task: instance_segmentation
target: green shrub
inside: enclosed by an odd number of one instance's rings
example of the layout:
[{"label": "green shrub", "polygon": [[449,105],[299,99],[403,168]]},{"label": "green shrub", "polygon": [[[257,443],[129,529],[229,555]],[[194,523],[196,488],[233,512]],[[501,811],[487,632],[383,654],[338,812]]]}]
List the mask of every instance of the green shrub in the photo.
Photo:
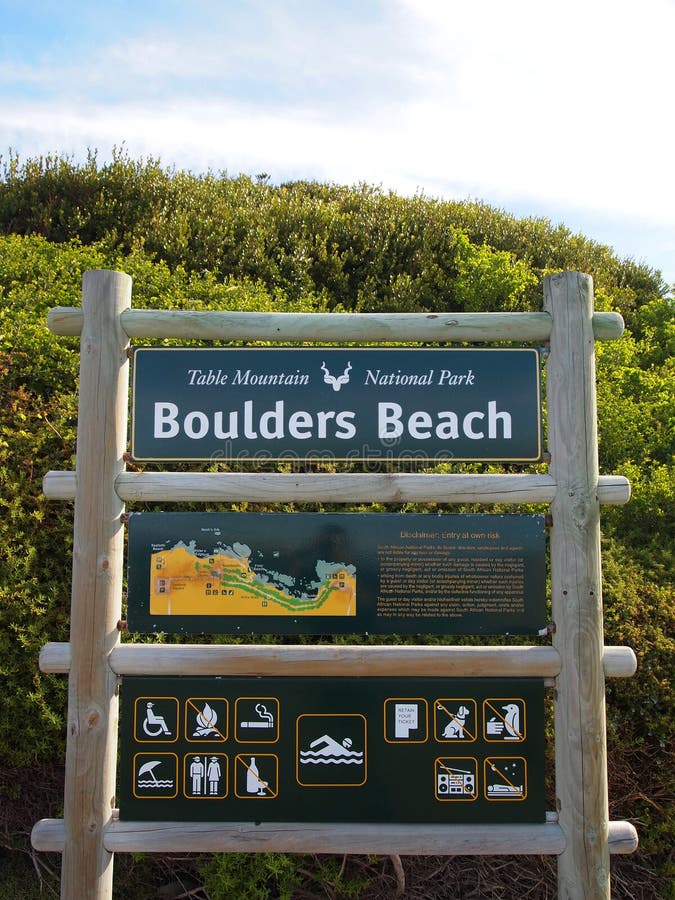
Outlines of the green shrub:
[{"label": "green shrub", "polygon": [[277,853],[258,853],[252,854],[233,853],[213,856],[199,867],[210,900],[234,900],[238,898],[249,900],[268,900],[273,897],[282,900],[292,900],[294,890],[300,882],[296,861],[289,855]]},{"label": "green shrub", "polygon": [[[65,678],[41,675],[36,658],[44,642],[68,638],[72,526],[72,506],[44,500],[40,480],[49,469],[73,469],[75,448],[79,341],[50,335],[44,323],[51,306],[79,306],[83,271],[99,268],[121,268],[133,277],[133,306],[150,308],[303,311],[334,309],[380,311],[541,309],[541,276],[563,267],[593,273],[598,308],[621,311],[629,327],[622,341],[597,344],[600,462],[602,473],[627,475],[634,488],[630,505],[602,510],[605,642],[634,646],[640,664],[636,678],[608,682],[607,707],[613,816],[637,817],[653,885],[665,877],[673,824],[666,800],[672,789],[674,712],[672,699],[673,609],[673,375],[673,308],[658,274],[629,260],[621,262],[608,248],[540,219],[520,220],[480,203],[445,203],[421,196],[402,198],[366,185],[347,187],[300,182],[274,187],[262,181],[166,170],[156,161],[135,162],[118,152],[110,164],[99,165],[94,154],[83,166],[61,157],[6,161],[0,179],[0,479],[0,670],[4,688],[0,697],[0,760],[13,777],[0,784],[0,802],[16,811],[38,765],[44,770],[64,757]],[[246,883],[246,897],[291,896],[297,882],[297,860],[280,854],[222,856],[203,863],[203,876],[216,898]],[[311,877],[340,896],[359,896],[360,880],[344,878],[341,865],[328,858],[311,861]],[[14,851],[33,825],[28,820],[3,844]],[[11,877],[3,893],[15,892]]]}]

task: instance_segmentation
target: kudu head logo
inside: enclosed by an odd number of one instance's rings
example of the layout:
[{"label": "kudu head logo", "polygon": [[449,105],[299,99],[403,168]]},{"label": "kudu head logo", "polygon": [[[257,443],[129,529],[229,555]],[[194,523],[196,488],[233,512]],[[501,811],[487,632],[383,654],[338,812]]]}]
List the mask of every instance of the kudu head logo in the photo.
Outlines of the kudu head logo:
[{"label": "kudu head logo", "polygon": [[352,367],[350,362],[348,361],[347,366],[342,375],[336,376],[331,375],[325,365],[325,360],[320,366],[324,373],[324,382],[331,385],[334,391],[339,391],[341,387],[349,382],[349,373]]}]

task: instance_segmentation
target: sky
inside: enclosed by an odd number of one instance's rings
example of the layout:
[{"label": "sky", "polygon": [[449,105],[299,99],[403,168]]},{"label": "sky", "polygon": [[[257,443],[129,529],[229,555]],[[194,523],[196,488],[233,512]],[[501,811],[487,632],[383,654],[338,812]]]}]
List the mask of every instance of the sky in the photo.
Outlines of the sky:
[{"label": "sky", "polygon": [[675,34],[675,0],[182,0],[0,0],[0,153],[6,161],[10,150],[23,159],[52,152],[84,161],[90,148],[105,162],[121,146],[135,159],[151,157],[187,170],[269,175],[272,184],[300,178],[342,184],[368,183],[406,195],[418,193],[439,199],[479,200],[518,216],[542,217],[614,248],[617,254],[661,271],[666,283],[675,284],[675,68],[672,57]]}]

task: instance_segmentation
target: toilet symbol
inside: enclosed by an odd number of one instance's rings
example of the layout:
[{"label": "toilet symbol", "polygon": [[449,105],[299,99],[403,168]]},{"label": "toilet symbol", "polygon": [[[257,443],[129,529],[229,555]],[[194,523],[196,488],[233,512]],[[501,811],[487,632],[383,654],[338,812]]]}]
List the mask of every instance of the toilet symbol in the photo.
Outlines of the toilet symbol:
[{"label": "toilet symbol", "polygon": [[184,793],[187,798],[224,798],[227,794],[227,755],[220,753],[213,754],[189,754],[184,757]]},{"label": "toilet symbol", "polygon": [[202,794],[202,782],[204,775],[204,764],[199,756],[195,756],[190,766],[189,771],[190,777],[192,781],[192,794],[197,795]]},{"label": "toilet symbol", "polygon": [[146,715],[142,725],[143,730],[149,737],[156,737],[162,734],[171,736],[171,732],[166,723],[164,717],[155,713],[153,708],[155,703],[148,701],[146,705]]},{"label": "toilet symbol", "polygon": [[206,775],[208,782],[210,795],[215,795],[217,794],[222,771],[217,757],[212,756],[207,767]]}]

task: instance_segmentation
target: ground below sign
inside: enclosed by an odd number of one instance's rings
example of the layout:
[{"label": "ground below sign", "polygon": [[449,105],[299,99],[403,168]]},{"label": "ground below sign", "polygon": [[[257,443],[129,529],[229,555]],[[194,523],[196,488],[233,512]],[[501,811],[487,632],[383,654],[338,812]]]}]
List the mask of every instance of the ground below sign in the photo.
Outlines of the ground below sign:
[{"label": "ground below sign", "polygon": [[545,529],[543,515],[465,515],[322,513],[142,513],[129,515],[128,628],[138,632],[327,634],[334,633],[535,634],[545,627]]},{"label": "ground below sign", "polygon": [[523,823],[544,822],[544,688],[542,679],[306,678],[124,677],[122,687],[120,819],[130,821],[468,822]]}]

